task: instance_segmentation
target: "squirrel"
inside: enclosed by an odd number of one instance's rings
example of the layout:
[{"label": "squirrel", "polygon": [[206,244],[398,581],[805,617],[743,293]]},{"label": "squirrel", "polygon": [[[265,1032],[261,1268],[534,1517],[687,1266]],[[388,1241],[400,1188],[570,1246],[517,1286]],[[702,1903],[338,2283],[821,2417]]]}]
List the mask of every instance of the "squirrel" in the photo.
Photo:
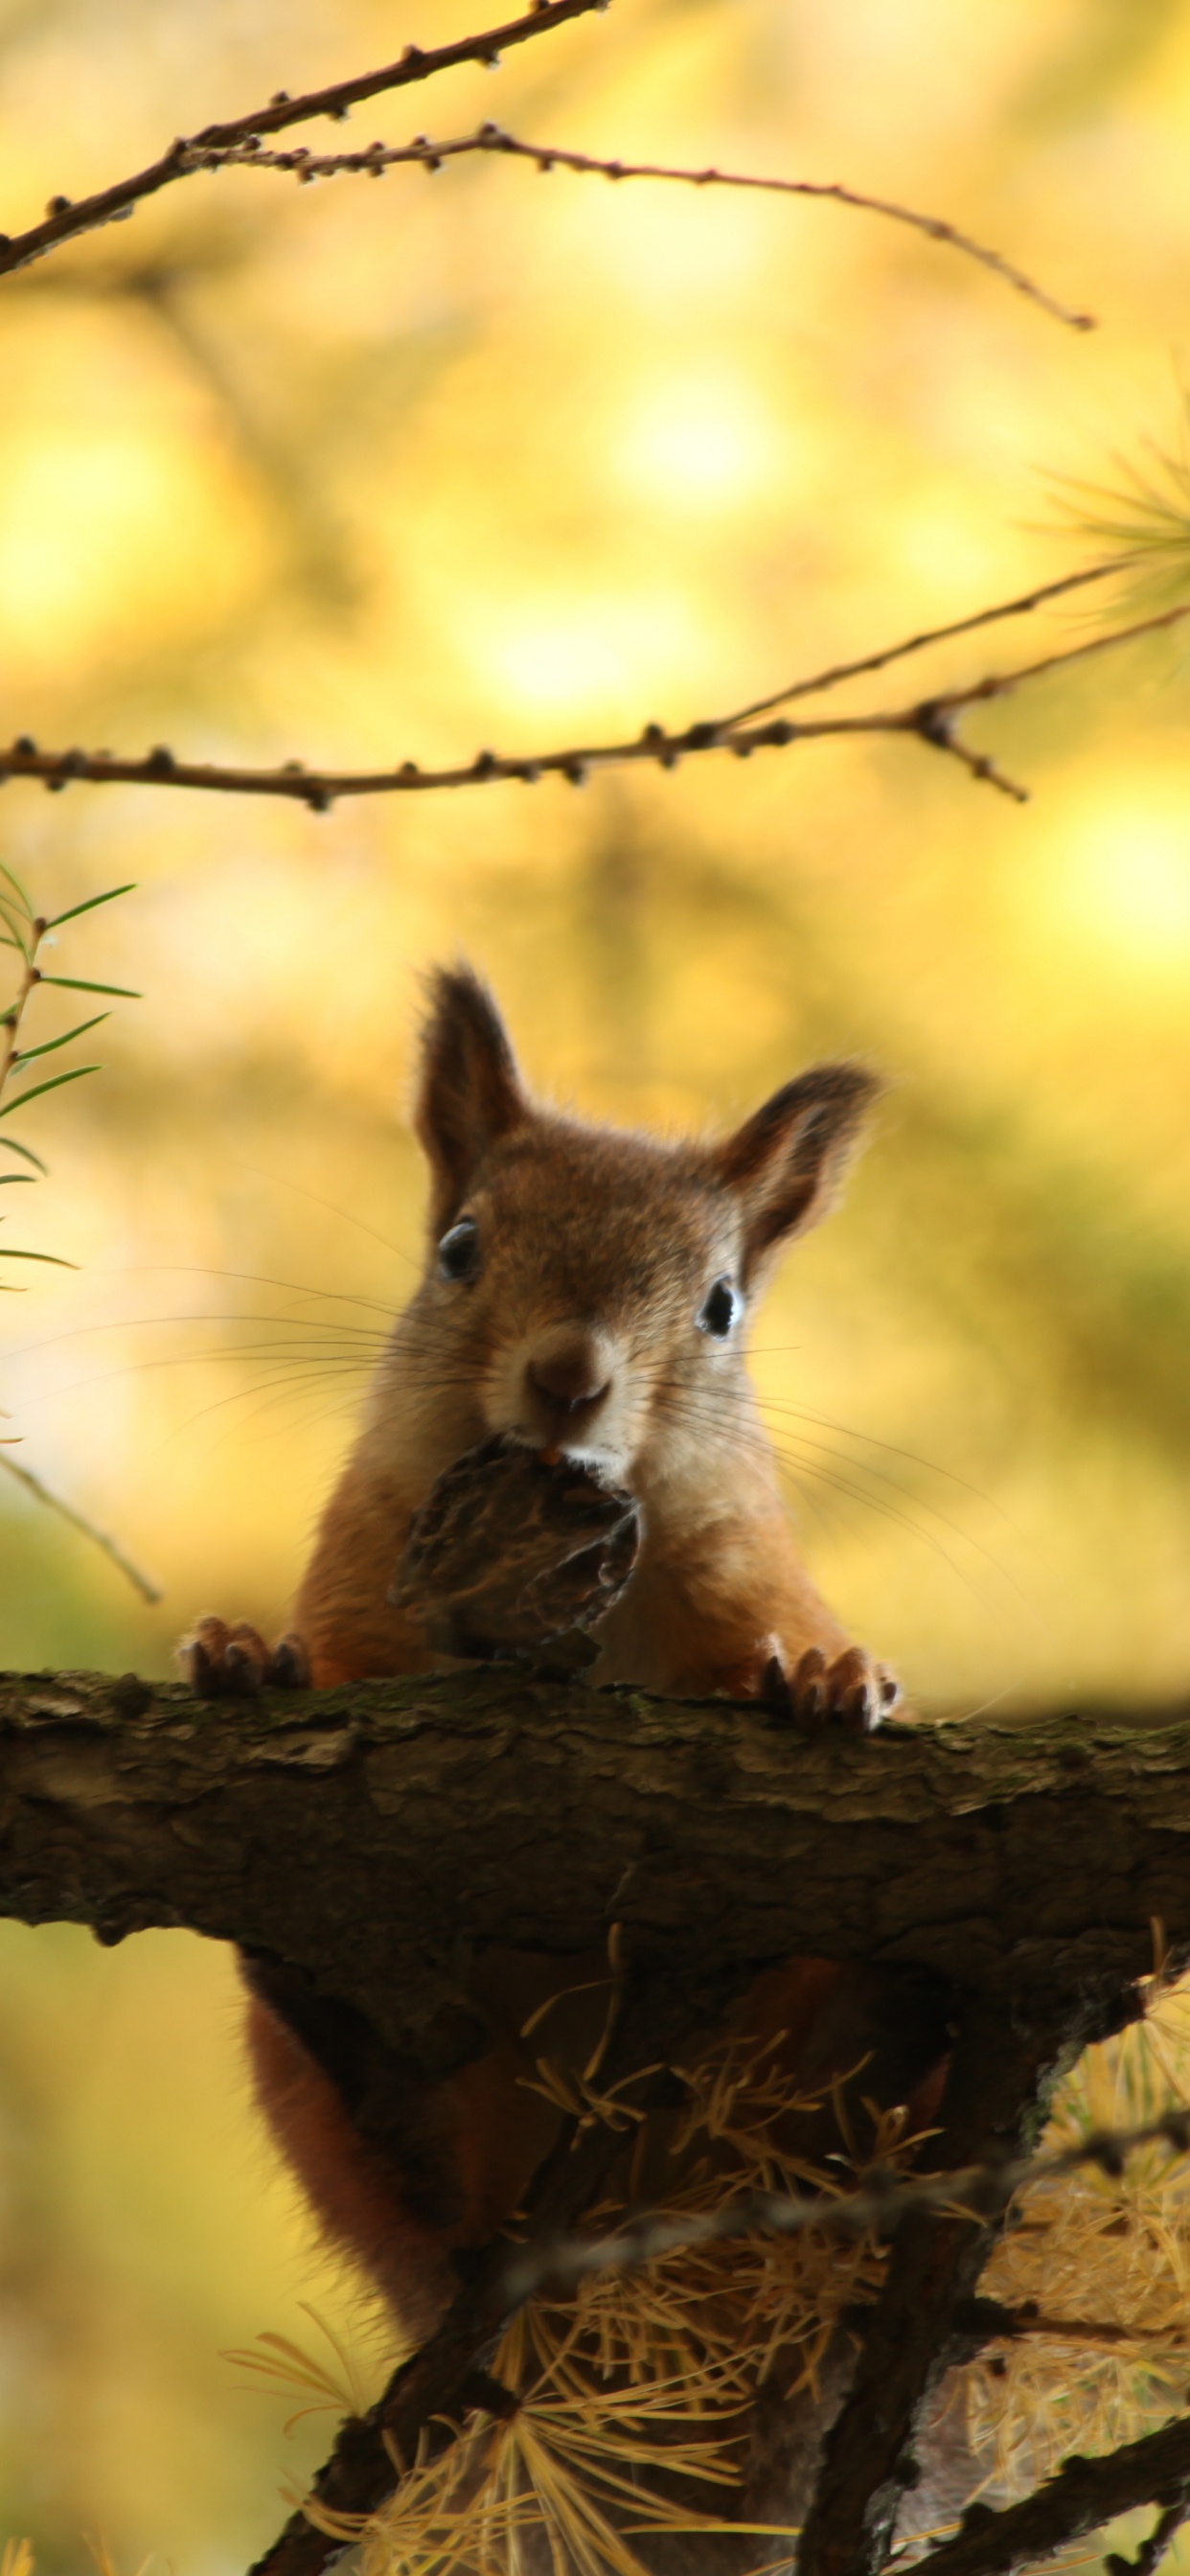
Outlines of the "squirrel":
[{"label": "squirrel", "polygon": [[[780,1253],[827,1212],[879,1079],[854,1062],[819,1064],[782,1087],[722,1142],[674,1141],[581,1123],[530,1098],[494,1000],[468,968],[432,974],[414,1121],[431,1173],[425,1272],[378,1365],[355,1446],[327,1504],[296,1600],[293,1630],[273,1649],[248,1625],[202,1617],[181,1651],[195,1688],[209,1696],[272,1684],[323,1687],[442,1668],[436,1635],[394,1581],[412,1524],[441,1477],[474,1445],[501,1439],[627,1491],[639,1512],[639,1550],[630,1576],[597,1629],[590,1678],[676,1696],[768,1699],[804,1726],[873,1727],[899,1696],[894,1678],[848,1638],[801,1564],[744,1360],[748,1318]],[[250,2052],[263,2109],[328,2234],[362,2261],[409,2332],[429,2332],[452,2294],[451,2252],[481,2241],[510,2214],[541,2151],[515,2048],[526,1995],[494,2050],[435,2087],[415,2076],[396,2133],[367,2134],[366,2035],[307,1993],[279,1963],[247,1959]],[[824,1961],[794,1962],[768,2018],[808,2028],[836,1974]]]}]

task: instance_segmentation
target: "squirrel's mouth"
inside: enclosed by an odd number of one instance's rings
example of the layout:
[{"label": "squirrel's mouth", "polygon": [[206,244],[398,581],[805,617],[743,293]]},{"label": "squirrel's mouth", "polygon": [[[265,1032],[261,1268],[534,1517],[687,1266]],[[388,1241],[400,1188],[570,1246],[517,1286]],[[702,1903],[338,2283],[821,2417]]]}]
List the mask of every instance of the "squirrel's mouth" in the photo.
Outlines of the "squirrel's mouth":
[{"label": "squirrel's mouth", "polygon": [[567,1458],[594,1471],[603,1481],[622,1479],[630,1446],[625,1437],[623,1356],[610,1335],[592,1326],[557,1324],[532,1331],[519,1346],[500,1354],[485,1391],[485,1413],[490,1428],[539,1453],[548,1464]]},{"label": "squirrel's mouth", "polygon": [[545,1465],[554,1465],[564,1459],[591,1469],[605,1482],[622,1482],[626,1476],[627,1460],[622,1446],[607,1436],[600,1437],[595,1423],[588,1428],[572,1422],[543,1432],[538,1426],[520,1423],[510,1427],[510,1436],[537,1453]]},{"label": "squirrel's mouth", "polygon": [[603,1485],[630,1485],[631,1451],[622,1438],[617,1438],[612,1422],[592,1418],[588,1423],[574,1417],[562,1423],[544,1424],[531,1420],[523,1410],[519,1418],[498,1423],[489,1415],[491,1429],[537,1454],[547,1467],[566,1461],[592,1472]]}]

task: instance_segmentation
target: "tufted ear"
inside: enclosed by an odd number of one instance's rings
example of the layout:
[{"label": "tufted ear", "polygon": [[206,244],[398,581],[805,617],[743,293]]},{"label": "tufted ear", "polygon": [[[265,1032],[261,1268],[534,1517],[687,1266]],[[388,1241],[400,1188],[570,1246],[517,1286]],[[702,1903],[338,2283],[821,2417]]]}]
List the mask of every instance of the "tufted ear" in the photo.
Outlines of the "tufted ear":
[{"label": "tufted ear", "polygon": [[428,980],[429,1005],[421,1036],[421,1069],[414,1124],[432,1169],[432,1226],[439,1233],[458,1211],[477,1168],[492,1144],[532,1115],[504,1026],[491,995],[469,969],[435,969]]},{"label": "tufted ear", "polygon": [[865,1112],[883,1088],[879,1078],[861,1066],[843,1063],[816,1066],[781,1089],[711,1154],[714,1175],[739,1201],[743,1220],[745,1282],[778,1244],[813,1227],[831,1207]]}]

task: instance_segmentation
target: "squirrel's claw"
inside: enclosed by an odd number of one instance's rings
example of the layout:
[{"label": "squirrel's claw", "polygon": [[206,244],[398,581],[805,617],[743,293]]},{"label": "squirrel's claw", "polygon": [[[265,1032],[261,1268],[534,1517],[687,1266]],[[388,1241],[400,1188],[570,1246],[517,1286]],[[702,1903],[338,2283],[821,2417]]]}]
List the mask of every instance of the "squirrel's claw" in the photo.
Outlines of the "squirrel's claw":
[{"label": "squirrel's claw", "polygon": [[297,1632],[291,1631],[282,1636],[272,1650],[266,1681],[273,1688],[304,1690],[313,1687],[309,1654],[304,1640]]},{"label": "squirrel's claw", "polygon": [[893,1710],[900,1696],[899,1684],[886,1667],[874,1663],[862,1647],[849,1647],[828,1664],[824,1651],[816,1646],[805,1650],[789,1673],[776,1653],[769,1657],[758,1695],[773,1714],[811,1734],[836,1725],[857,1737],[873,1732]]},{"label": "squirrel's claw", "polygon": [[272,1650],[249,1622],[227,1623],[212,1614],[197,1619],[192,1630],[176,1650],[181,1668],[195,1695],[203,1698],[252,1697],[265,1688],[305,1689],[311,1687],[310,1664],[303,1640],[290,1632]]}]

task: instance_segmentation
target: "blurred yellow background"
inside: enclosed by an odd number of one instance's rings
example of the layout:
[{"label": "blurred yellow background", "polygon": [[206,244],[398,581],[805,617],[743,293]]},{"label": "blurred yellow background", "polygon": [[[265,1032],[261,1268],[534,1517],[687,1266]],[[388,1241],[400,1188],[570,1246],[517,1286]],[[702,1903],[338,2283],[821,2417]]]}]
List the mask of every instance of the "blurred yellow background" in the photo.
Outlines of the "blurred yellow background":
[{"label": "blurred yellow background", "polygon": [[[677,1126],[732,1119],[816,1054],[858,1051],[888,1072],[892,1092],[841,1215],[798,1254],[757,1329],[758,1368],[812,1560],[829,1597],[928,1705],[1182,1690],[1189,1670],[1190,798],[1183,657],[1175,642],[1096,660],[970,722],[1035,794],[1020,810],[912,743],[863,741],[601,777],[306,810],[152,790],[6,788],[0,854],[49,911],[132,877],[137,893],[63,932],[52,969],[144,988],[99,1033],[103,1073],[28,1113],[53,1177],[20,1199],[20,1239],[71,1260],[3,1308],[0,1391],[22,1459],[118,1536],[165,1588],[151,1613],[95,1553],[0,1476],[0,1663],[168,1671],[172,1638],[199,1607],[279,1622],[371,1354],[419,1254],[421,1180],[402,1121],[419,969],[462,950],[490,973],[536,1082],[594,1115]],[[1190,17],[1164,0],[617,0],[611,13],[307,136],[329,148],[500,122],[535,141],[844,181],[952,217],[1102,319],[1080,338],[947,249],[836,207],[585,179],[488,159],[300,190],[279,175],[199,176],[92,240],[0,284],[0,653],[6,726],[52,744],[348,765],[448,759],[687,722],[1071,568],[1057,476],[1112,482],[1114,454],[1180,441],[1179,355],[1190,263]],[[300,2296],[342,2313],[245,2110],[227,1960],[175,1934],[102,1955],[79,1930],[0,1932],[0,2530],[33,2530],[47,2570],[83,2564],[82,2531],[219,2576],[275,2527],[283,2407],[237,2387],[216,2346],[300,2329]],[[478,25],[464,3],[9,0],[0,9],[0,223],[11,229],[152,157],[172,134]],[[887,705],[1093,634],[1100,609],[1075,602],[852,693]],[[71,1023],[46,994],[30,1039]]]}]

